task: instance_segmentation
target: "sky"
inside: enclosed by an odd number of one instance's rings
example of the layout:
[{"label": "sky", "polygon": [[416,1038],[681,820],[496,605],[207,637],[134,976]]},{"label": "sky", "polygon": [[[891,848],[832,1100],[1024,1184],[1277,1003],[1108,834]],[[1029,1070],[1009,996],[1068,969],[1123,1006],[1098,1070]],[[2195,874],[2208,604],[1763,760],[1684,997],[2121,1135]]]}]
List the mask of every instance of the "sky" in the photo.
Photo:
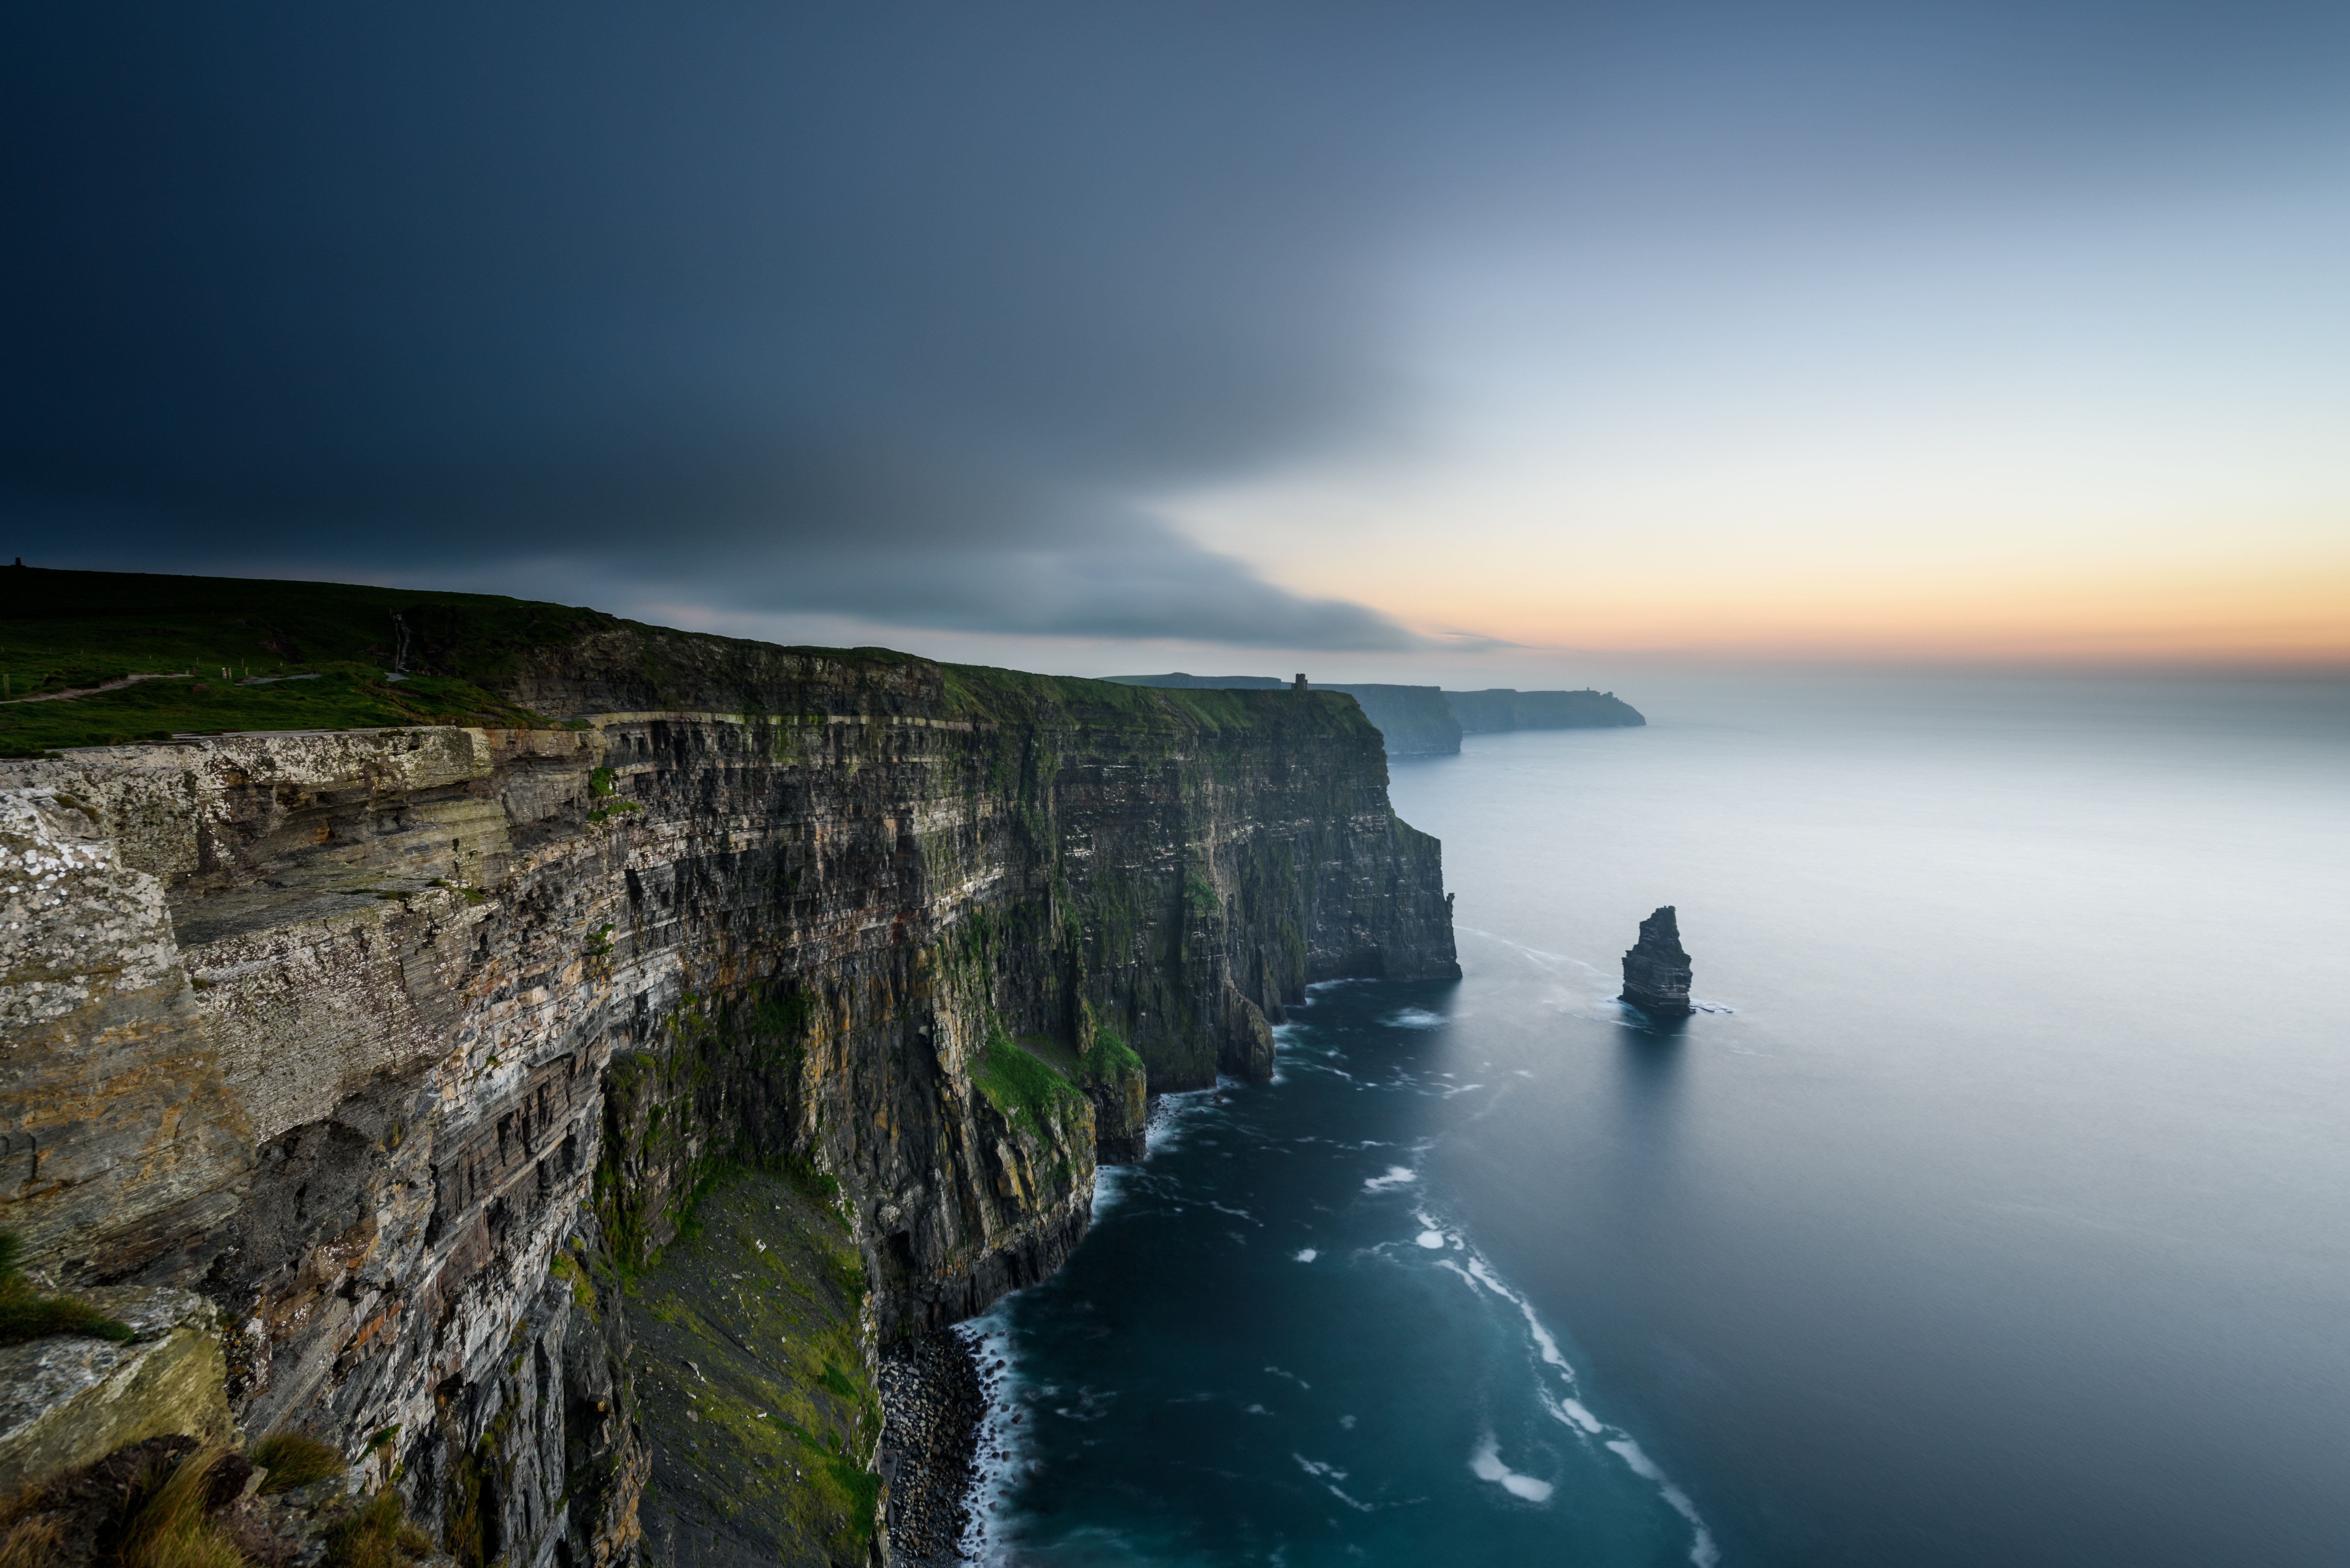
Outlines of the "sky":
[{"label": "sky", "polygon": [[0,552],[42,565],[361,581],[513,593],[717,631],[1084,674],[1159,670],[1552,686],[1659,667],[2350,670],[2350,5],[1621,4],[566,4],[11,7],[1,20]]}]

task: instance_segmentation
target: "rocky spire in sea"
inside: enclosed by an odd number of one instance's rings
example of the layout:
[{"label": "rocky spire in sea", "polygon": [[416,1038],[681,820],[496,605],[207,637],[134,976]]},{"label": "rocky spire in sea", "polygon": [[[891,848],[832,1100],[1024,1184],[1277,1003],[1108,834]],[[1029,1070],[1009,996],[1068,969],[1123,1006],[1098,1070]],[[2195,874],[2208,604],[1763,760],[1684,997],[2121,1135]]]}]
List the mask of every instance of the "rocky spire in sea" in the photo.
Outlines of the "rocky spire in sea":
[{"label": "rocky spire in sea", "polygon": [[1691,1012],[1689,996],[1691,976],[1689,956],[1680,944],[1675,908],[1666,905],[1641,922],[1639,941],[1624,954],[1622,1000],[1656,1017],[1679,1017]]}]

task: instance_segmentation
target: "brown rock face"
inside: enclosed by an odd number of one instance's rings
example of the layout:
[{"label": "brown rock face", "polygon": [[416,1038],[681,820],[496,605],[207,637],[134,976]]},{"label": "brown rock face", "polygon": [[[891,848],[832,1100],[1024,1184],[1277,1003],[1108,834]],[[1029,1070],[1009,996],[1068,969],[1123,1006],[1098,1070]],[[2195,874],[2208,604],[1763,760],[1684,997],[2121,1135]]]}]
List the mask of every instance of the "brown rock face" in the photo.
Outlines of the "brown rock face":
[{"label": "brown rock face", "polygon": [[1097,1158],[1138,1157],[1145,1082],[1118,1068],[1035,1106],[1010,1098],[983,1059],[1028,1040],[1043,1060],[1101,1062],[1104,1030],[1139,1054],[1150,1091],[1270,1074],[1272,1017],[1319,979],[1457,975],[1437,844],[1393,817],[1378,734],[1335,694],[1157,692],[617,628],[518,657],[504,694],[575,727],[233,736],[0,763],[0,1015],[9,1046],[0,1064],[0,1220],[63,1284],[193,1287],[224,1314],[229,1410],[251,1435],[298,1425],[359,1454],[384,1429],[414,1517],[515,1563],[618,1563],[637,1550],[636,1496],[650,1464],[636,1425],[620,1273],[672,1239],[700,1182],[731,1164],[812,1165],[838,1179],[873,1288],[869,1323],[879,1340],[957,1320],[1055,1269],[1086,1231]]},{"label": "brown rock face", "polygon": [[1679,1017],[1692,1012],[1689,999],[1691,973],[1689,956],[1680,945],[1675,908],[1661,907],[1641,922],[1639,940],[1624,954],[1622,999],[1655,1017]]}]

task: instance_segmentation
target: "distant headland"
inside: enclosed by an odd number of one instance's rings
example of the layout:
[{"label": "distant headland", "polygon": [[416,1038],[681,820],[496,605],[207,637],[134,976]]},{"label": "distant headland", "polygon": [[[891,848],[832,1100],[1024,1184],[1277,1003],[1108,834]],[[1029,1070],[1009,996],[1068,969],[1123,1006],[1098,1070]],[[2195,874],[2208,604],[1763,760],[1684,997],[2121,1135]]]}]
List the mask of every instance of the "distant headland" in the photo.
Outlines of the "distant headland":
[{"label": "distant headland", "polygon": [[[1457,754],[1463,733],[1592,727],[1644,726],[1644,715],[1611,693],[1591,690],[1537,691],[1495,689],[1475,691],[1447,691],[1437,687],[1389,684],[1318,684],[1316,689],[1352,694],[1381,734],[1389,755]],[[1107,677],[1116,683],[1136,686],[1231,690],[1263,690],[1287,687],[1292,682],[1263,676],[1204,677],[1175,673]]]}]

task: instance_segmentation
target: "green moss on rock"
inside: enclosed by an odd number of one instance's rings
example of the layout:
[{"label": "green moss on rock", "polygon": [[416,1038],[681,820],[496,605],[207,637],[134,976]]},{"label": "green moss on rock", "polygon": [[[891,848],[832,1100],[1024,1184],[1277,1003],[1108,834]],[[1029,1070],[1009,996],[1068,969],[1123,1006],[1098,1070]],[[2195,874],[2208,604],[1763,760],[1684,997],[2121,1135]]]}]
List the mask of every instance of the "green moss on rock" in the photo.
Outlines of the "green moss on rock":
[{"label": "green moss on rock", "polygon": [[880,1408],[858,1329],[865,1288],[862,1265],[821,1185],[786,1173],[735,1168],[723,1170],[702,1188],[688,1227],[628,1289],[639,1331],[632,1362],[640,1419],[653,1451],[655,1482],[641,1507],[650,1545],[681,1562],[745,1554],[788,1563],[862,1563],[877,1522],[880,1479],[868,1468],[880,1434]]}]

